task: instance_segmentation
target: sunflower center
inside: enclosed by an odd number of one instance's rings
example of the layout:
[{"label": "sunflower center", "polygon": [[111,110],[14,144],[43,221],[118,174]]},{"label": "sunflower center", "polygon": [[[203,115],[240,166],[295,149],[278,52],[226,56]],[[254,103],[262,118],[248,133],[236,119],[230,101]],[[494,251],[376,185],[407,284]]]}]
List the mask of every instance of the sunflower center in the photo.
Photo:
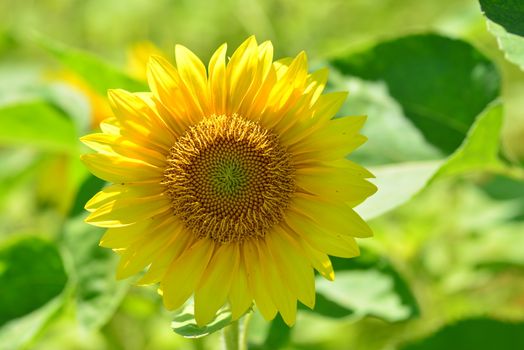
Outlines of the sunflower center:
[{"label": "sunflower center", "polygon": [[264,236],[271,227],[281,221],[283,214],[295,189],[294,173],[289,154],[280,144],[276,136],[256,123],[234,115],[230,116],[209,116],[190,128],[177,141],[171,149],[168,158],[168,166],[164,173],[164,184],[170,197],[174,214],[180,217],[188,229],[201,238],[208,237],[220,243],[226,243]]}]

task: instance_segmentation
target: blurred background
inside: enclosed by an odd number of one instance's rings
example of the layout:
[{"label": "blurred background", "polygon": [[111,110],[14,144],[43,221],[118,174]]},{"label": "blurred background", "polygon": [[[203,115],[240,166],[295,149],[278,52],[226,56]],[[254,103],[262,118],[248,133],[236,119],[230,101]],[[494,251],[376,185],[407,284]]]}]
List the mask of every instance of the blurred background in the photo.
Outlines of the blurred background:
[{"label": "blurred background", "polygon": [[104,184],[87,173],[77,156],[84,151],[77,140],[110,114],[105,98],[107,88],[145,89],[145,64],[150,54],[160,54],[173,60],[175,44],[184,44],[206,62],[218,46],[227,41],[230,52],[253,33],[259,41],[272,40],[277,58],[295,55],[305,50],[312,68],[331,66],[330,89],[351,91],[341,115],[367,114],[369,119],[363,132],[370,140],[350,158],[372,169],[380,192],[357,209],[370,223],[376,237],[362,241],[363,255],[349,262],[335,259],[337,282],[318,281],[317,307],[314,311],[300,310],[296,326],[290,330],[278,319],[269,324],[255,314],[248,325],[250,349],[511,349],[524,348],[524,111],[524,39],[485,19],[478,0],[356,0],[352,1],[274,0],[157,0],[0,0],[0,264],[0,349],[220,349],[219,332],[192,340],[177,315],[165,311],[154,287],[135,287],[130,280],[115,281],[116,254],[97,246],[102,232],[83,223],[83,204]]}]

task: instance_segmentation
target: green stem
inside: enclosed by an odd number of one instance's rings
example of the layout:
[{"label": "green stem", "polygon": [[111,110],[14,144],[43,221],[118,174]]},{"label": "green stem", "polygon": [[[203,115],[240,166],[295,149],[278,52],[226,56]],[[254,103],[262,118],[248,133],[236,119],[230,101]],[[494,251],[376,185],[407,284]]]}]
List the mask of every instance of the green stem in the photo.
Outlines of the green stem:
[{"label": "green stem", "polygon": [[240,340],[239,321],[237,320],[228,325],[225,329],[224,327],[223,333],[224,341],[226,350],[240,350]]},{"label": "green stem", "polygon": [[195,350],[204,350],[205,348],[205,338],[195,338],[197,339],[193,339],[192,344],[192,348]]},{"label": "green stem", "polygon": [[248,350],[248,338],[249,324],[252,318],[253,312],[249,312],[242,318],[243,322],[242,326],[240,342],[240,350]]}]

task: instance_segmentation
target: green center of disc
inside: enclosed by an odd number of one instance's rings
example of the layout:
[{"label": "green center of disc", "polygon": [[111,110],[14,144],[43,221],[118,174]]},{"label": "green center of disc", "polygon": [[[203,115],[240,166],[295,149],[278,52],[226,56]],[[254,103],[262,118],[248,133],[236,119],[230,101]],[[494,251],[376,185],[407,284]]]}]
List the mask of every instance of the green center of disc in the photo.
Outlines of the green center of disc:
[{"label": "green center of disc", "polygon": [[210,179],[216,193],[223,196],[230,197],[238,195],[246,186],[248,181],[248,177],[242,166],[238,161],[230,159],[223,159],[212,168],[210,174]]}]

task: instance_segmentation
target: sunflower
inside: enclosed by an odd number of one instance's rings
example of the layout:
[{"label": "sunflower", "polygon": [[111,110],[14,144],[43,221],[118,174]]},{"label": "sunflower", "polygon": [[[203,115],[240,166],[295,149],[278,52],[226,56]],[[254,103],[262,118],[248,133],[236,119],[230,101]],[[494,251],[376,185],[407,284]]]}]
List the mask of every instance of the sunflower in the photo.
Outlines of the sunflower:
[{"label": "sunflower", "polygon": [[114,249],[121,257],[116,278],[125,278],[146,270],[138,284],[159,284],[165,307],[170,310],[179,308],[194,294],[195,321],[202,326],[213,320],[218,309],[228,303],[234,320],[242,316],[254,303],[265,319],[270,320],[279,312],[287,325],[294,325],[298,301],[313,309],[315,302],[314,269],[327,279],[333,280],[335,275],[328,255],[348,258],[357,256],[359,251],[355,238],[372,236],[372,232],[352,208],[377,190],[365,179],[373,176],[362,167],[346,159],[347,155],[367,139],[358,133],[366,117],[332,118],[346,99],[346,92],[322,94],[327,78],[326,68],[308,74],[307,59],[303,52],[296,57],[273,61],[272,42],[257,43],[252,36],[240,46],[226,64],[226,44],[222,45],[211,57],[208,68],[187,48],[177,45],[175,50],[176,68],[160,56],[151,56],[147,73],[151,93],[132,93],[121,90],[109,90],[109,100],[115,116],[101,123],[101,133],[84,136],[81,141],[98,153],[82,155],[82,159],[94,175],[112,183],[93,197],[85,207],[90,212],[85,222],[108,229],[101,241],[101,246]]}]

